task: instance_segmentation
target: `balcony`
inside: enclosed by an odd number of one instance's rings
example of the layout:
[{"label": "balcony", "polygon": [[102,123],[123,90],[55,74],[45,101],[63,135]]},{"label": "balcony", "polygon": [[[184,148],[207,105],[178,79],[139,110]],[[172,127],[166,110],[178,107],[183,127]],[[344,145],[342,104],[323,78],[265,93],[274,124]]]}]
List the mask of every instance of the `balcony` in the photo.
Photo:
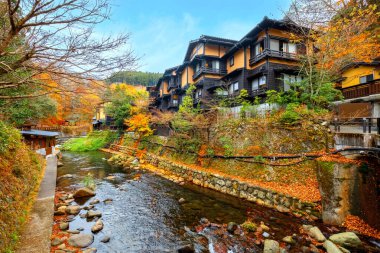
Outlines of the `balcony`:
[{"label": "balcony", "polygon": [[296,53],[292,53],[280,51],[265,49],[264,51],[259,54],[252,57],[249,61],[250,65],[252,65],[255,63],[268,56],[269,57],[273,57],[285,59],[294,60],[298,60],[298,56]]},{"label": "balcony", "polygon": [[200,69],[194,73],[193,78],[194,79],[198,78],[201,74],[210,74],[219,75],[223,75],[227,74],[227,70],[225,69],[217,69],[205,67],[200,67]]},{"label": "balcony", "polygon": [[249,95],[252,97],[258,96],[261,95],[265,95],[268,89],[269,88],[264,87],[254,90],[249,91]]},{"label": "balcony", "polygon": [[380,79],[377,79],[364,84],[362,84],[355,86],[347,88],[342,89],[342,93],[345,99],[351,99],[368,96],[371,95],[380,94]]},{"label": "balcony", "polygon": [[178,83],[175,81],[169,81],[168,90],[178,88]]}]

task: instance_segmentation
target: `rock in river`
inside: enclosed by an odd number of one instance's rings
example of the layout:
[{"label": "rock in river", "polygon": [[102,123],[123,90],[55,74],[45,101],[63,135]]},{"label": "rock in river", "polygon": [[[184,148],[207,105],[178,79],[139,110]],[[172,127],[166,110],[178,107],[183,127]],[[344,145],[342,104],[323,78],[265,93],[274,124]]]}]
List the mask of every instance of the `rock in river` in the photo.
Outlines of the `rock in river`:
[{"label": "rock in river", "polygon": [[104,227],[102,220],[98,219],[100,220],[96,221],[96,223],[92,226],[91,231],[94,233],[96,233],[103,229],[103,225]]},{"label": "rock in river", "polygon": [[69,227],[69,223],[67,222],[63,222],[59,224],[60,231],[61,230],[67,230]]},{"label": "rock in river", "polygon": [[328,253],[343,253],[334,243],[328,240],[327,240],[323,243],[323,246],[326,250]]},{"label": "rock in river", "polygon": [[73,194],[74,199],[75,198],[90,197],[95,196],[95,192],[90,189],[86,187],[84,187],[79,189]]},{"label": "rock in river", "polygon": [[81,209],[80,206],[76,205],[71,205],[73,206],[67,206],[66,211],[67,214],[70,214],[75,215],[79,213]]},{"label": "rock in river", "polygon": [[234,234],[234,231],[238,228],[238,224],[234,222],[229,222],[227,226],[227,231],[232,234],[233,232]]},{"label": "rock in river", "polygon": [[264,248],[263,253],[276,253],[280,252],[280,250],[279,243],[277,241],[273,240],[266,239],[264,242]]},{"label": "rock in river", "polygon": [[99,211],[97,211],[89,210],[86,215],[87,218],[101,217],[102,215],[103,214]]},{"label": "rock in river", "polygon": [[327,239],[325,237],[319,229],[318,227],[312,227],[308,232],[308,233],[311,237],[315,239],[319,242],[323,242]]},{"label": "rock in river", "polygon": [[345,232],[343,233],[335,234],[331,236],[330,236],[329,240],[343,247],[355,248],[360,247],[362,243],[358,236],[355,233],[351,232]]},{"label": "rock in river", "polygon": [[83,253],[96,253],[97,251],[97,249],[95,248],[89,248],[85,250],[83,250]]},{"label": "rock in river", "polygon": [[187,201],[183,198],[181,198],[178,200],[179,204],[182,204],[186,202]]},{"label": "rock in river", "polygon": [[110,237],[108,236],[104,236],[101,240],[102,243],[108,243],[110,241]]},{"label": "rock in river", "polygon": [[90,234],[77,234],[79,235],[74,235],[69,238],[68,241],[69,244],[74,247],[84,248],[87,247],[92,244],[94,240],[94,236]]}]

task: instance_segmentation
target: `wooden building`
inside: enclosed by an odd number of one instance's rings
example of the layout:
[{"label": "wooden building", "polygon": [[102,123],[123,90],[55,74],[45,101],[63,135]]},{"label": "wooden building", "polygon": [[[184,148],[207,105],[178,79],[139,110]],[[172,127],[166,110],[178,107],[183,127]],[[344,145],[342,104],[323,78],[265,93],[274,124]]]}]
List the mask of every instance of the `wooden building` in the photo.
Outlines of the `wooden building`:
[{"label": "wooden building", "polygon": [[156,87],[160,91],[157,97],[156,107],[161,110],[177,110],[182,101],[183,96],[189,84],[194,84],[196,88],[194,92],[194,106],[200,104],[203,109],[218,96],[237,97],[242,89],[247,90],[252,101],[256,96],[265,97],[267,90],[285,90],[290,89],[289,82],[298,81],[302,78],[298,76],[299,68],[298,55],[305,52],[305,48],[300,44],[293,43],[291,38],[297,27],[282,20],[274,20],[266,17],[239,41],[203,35],[199,38],[190,42],[182,65],[166,70],[163,76],[158,82]]},{"label": "wooden building", "polygon": [[338,114],[342,118],[361,118],[365,117],[380,118],[380,61],[374,61],[370,63],[359,62],[357,63],[351,63],[341,70],[341,77],[337,82],[336,87],[341,90],[344,98],[343,101],[336,102]]},{"label": "wooden building", "polygon": [[32,150],[36,150],[39,153],[43,155],[48,155],[54,153],[54,148],[56,144],[56,138],[60,134],[57,132],[44,131],[40,130],[31,129],[29,130],[21,130],[21,133],[23,137],[24,141]]}]

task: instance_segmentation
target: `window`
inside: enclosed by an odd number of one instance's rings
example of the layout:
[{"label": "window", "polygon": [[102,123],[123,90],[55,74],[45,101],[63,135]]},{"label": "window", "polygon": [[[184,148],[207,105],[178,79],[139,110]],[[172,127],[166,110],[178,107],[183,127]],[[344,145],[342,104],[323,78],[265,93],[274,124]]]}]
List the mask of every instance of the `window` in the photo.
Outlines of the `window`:
[{"label": "window", "polygon": [[270,39],[270,48],[271,50],[280,51],[280,41],[275,39]]},{"label": "window", "polygon": [[230,67],[231,66],[235,65],[234,64],[234,56],[231,56],[229,60]]},{"label": "window", "polygon": [[212,63],[212,69],[219,70],[219,61],[215,60],[213,60]]},{"label": "window", "polygon": [[360,84],[366,83],[372,81],[373,81],[373,74],[369,74],[371,75],[361,76],[360,79]]},{"label": "window", "polygon": [[302,77],[297,75],[295,75],[283,74],[284,86],[284,91],[287,91],[291,89],[290,84],[297,82],[301,82],[302,81]]},{"label": "window", "polygon": [[217,89],[216,92],[217,95],[220,96],[227,96],[228,95],[228,91],[227,90]]},{"label": "window", "polygon": [[198,72],[200,68],[200,64],[198,64],[200,63],[196,64],[196,68],[195,71]]},{"label": "window", "polygon": [[196,90],[195,94],[195,98],[198,99],[202,96],[202,90],[200,89],[198,90]]},{"label": "window", "polygon": [[263,88],[266,84],[266,76],[264,75],[253,79],[251,84],[252,86],[252,90],[258,90],[259,88]]},{"label": "window", "polygon": [[173,101],[172,99],[172,104],[175,106],[179,105],[178,104],[178,100],[174,99]]},{"label": "window", "polygon": [[264,51],[264,40],[262,40],[262,41],[256,44],[255,46],[255,50],[254,55],[256,56],[260,54]]},{"label": "window", "polygon": [[230,84],[229,89],[229,94],[233,94],[234,92],[239,90],[239,83],[237,82]]}]

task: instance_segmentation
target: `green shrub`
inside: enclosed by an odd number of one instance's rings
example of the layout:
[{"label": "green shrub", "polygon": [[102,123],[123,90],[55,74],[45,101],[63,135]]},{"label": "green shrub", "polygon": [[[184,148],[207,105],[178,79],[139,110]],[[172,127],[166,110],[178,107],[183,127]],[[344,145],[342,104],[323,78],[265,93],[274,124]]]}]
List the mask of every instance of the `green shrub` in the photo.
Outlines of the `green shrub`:
[{"label": "green shrub", "polygon": [[8,151],[16,149],[19,145],[21,141],[21,135],[18,130],[12,127],[1,121],[0,122],[0,154]]},{"label": "green shrub", "polygon": [[64,150],[80,152],[92,151],[97,150],[106,146],[111,143],[117,139],[118,135],[116,132],[108,131],[95,131],[97,132],[92,132],[88,135],[85,137],[71,139],[64,143],[63,147],[62,145],[62,150]]},{"label": "green shrub", "polygon": [[233,143],[231,139],[232,138],[226,137],[224,136],[219,139],[220,144],[221,143],[224,150],[224,155],[228,157],[228,156],[232,156],[234,153]]},{"label": "green shrub", "polygon": [[249,232],[255,232],[257,228],[257,225],[254,223],[250,221],[245,221],[242,225],[241,223],[241,227],[242,227]]}]

